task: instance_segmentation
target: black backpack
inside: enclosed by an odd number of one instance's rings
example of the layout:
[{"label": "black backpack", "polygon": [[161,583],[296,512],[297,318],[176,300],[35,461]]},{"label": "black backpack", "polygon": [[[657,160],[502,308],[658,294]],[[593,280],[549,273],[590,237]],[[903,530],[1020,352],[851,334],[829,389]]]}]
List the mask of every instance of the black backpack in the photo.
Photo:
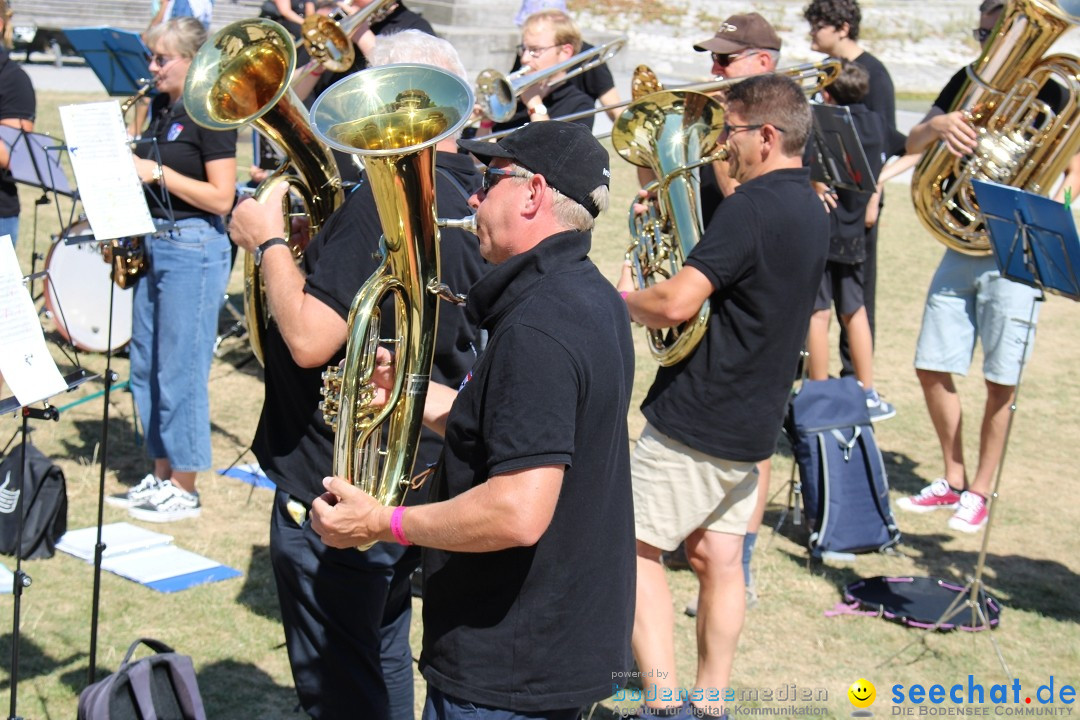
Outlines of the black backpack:
[{"label": "black backpack", "polygon": [[883,460],[875,439],[866,404],[865,393],[853,377],[818,381],[805,381],[791,403],[784,428],[791,442],[801,481],[795,491],[801,494],[810,532],[808,546],[815,558],[826,552],[863,552],[883,550],[899,542],[900,535],[889,505],[887,476]]},{"label": "black backpack", "polygon": [[[191,657],[174,653],[172,648],[157,640],[142,638],[134,642],[129,648],[117,672],[85,688],[79,695],[77,720],[207,720]],[[156,651],[152,655],[131,663],[131,658],[141,643]]]},{"label": "black backpack", "polygon": [[29,469],[29,478],[24,482],[21,462],[22,454],[21,448],[17,447],[0,462],[0,554],[12,556],[16,553],[17,530],[20,513],[25,512],[22,542],[22,559],[45,558],[54,556],[56,543],[67,530],[67,499],[65,478],[62,470],[32,445],[26,445],[26,457]]}]

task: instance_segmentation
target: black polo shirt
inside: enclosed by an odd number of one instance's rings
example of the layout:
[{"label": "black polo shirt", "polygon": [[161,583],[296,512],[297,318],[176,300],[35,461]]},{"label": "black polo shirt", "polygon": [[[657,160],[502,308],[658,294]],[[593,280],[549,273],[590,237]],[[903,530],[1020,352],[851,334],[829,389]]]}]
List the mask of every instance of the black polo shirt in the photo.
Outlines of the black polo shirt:
[{"label": "black polo shirt", "polygon": [[[594,109],[594,101],[571,83],[563,83],[553,88],[543,100],[550,119],[558,119],[568,115]],[[495,123],[493,132],[517,128],[530,122],[526,106],[519,99],[515,113],[511,119],[504,123]],[[590,115],[573,121],[592,129],[595,115]]]},{"label": "black polo shirt", "polygon": [[[186,112],[182,99],[170,105],[168,95],[162,93],[155,96],[151,104],[149,126],[134,150],[135,156],[156,160],[160,157],[161,164],[185,176],[206,182],[205,162],[235,157],[237,134],[235,130],[217,131],[204,128],[195,123]],[[152,218],[169,218],[169,208],[171,202],[172,217],[177,220],[209,216],[209,213],[172,194],[166,195],[167,185],[160,184],[144,184],[144,190]]]},{"label": "black polo shirt", "polygon": [[563,465],[566,473],[551,524],[536,545],[480,554],[424,549],[424,633],[420,669],[431,685],[462,700],[521,712],[579,707],[611,696],[613,674],[629,668],[635,585],[634,536],[626,416],[633,383],[634,356],[626,305],[589,259],[590,234],[571,231],[551,236],[530,251],[497,266],[470,291],[468,312],[490,331],[489,344],[461,390],[448,416],[444,454],[434,477],[432,501],[451,499],[499,474],[546,465]]},{"label": "black polo shirt", "polygon": [[[332,471],[333,432],[318,407],[324,367],[298,368],[275,323],[271,323],[265,342],[266,361],[263,410],[252,448],[262,468],[280,489],[307,503],[323,492],[321,479]],[[306,248],[303,264],[306,280],[305,292],[316,298],[346,319],[355,294],[379,264],[376,254],[382,232],[370,185],[365,182],[353,191]],[[475,326],[467,321],[463,307],[440,303],[432,381],[457,385],[476,359],[477,332]],[[458,229],[443,229],[440,233],[441,278],[456,292],[465,292],[486,270],[474,235]],[[448,174],[436,173],[436,202],[439,215],[455,219],[472,213],[456,183],[472,193],[480,179],[469,157],[454,153],[436,152],[436,166]],[[425,467],[437,460],[442,439],[426,430],[418,454],[417,467]],[[345,356],[343,345],[333,362]]]},{"label": "black polo shirt", "polygon": [[821,280],[829,244],[829,222],[820,200],[811,188],[808,167],[773,171],[743,184],[723,202],[685,263],[703,273],[714,287],[710,300],[711,314],[705,337],[692,353],[677,365],[660,368],[642,406],[643,415],[661,432],[707,455],[734,461],[757,462],[773,455],[816,293]]},{"label": "black polo shirt", "polygon": [[[36,113],[36,98],[34,89],[29,77],[21,66],[11,59],[7,51],[0,47],[0,119],[34,120]],[[0,217],[9,217],[18,216],[20,209],[17,187],[8,170],[5,168],[0,171]]]}]

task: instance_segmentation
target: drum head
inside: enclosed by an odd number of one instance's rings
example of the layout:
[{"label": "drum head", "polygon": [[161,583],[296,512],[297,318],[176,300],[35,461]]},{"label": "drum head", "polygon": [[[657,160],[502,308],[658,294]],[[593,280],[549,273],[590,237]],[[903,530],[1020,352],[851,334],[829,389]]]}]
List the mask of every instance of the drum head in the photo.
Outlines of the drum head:
[{"label": "drum head", "polygon": [[[60,238],[78,238],[85,241],[74,244],[66,244],[64,239],[57,240],[52,246],[46,260],[48,275],[45,285],[45,305],[51,314],[59,333],[80,349],[93,352],[104,352],[108,349],[110,289],[112,285],[110,265],[105,263],[87,222],[83,219],[62,232]],[[132,306],[133,290],[115,287],[113,301],[112,351],[122,347],[130,341],[132,329]]]}]

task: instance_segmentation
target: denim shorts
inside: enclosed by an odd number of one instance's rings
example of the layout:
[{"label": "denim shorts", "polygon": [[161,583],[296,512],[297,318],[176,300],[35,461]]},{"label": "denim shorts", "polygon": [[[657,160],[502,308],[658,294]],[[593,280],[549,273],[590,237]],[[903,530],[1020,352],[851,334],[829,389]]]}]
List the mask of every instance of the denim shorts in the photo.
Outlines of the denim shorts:
[{"label": "denim shorts", "polygon": [[1033,347],[1035,325],[1038,315],[1039,290],[1002,277],[992,256],[972,257],[948,249],[932,280],[926,301],[915,357],[916,369],[966,375],[972,360],[976,342],[981,342],[984,356],[983,373],[986,380],[1008,386],[1017,384],[1022,359],[1026,361]]},{"label": "denim shorts", "polygon": [[143,428],[150,458],[167,458],[175,471],[198,471],[211,467],[208,379],[220,312],[231,267],[231,246],[220,218],[190,218],[178,221],[174,229],[145,238],[149,271],[134,284],[132,335],[130,347],[131,387]]},{"label": "denim shorts", "polygon": [[581,715],[581,710],[577,708],[542,711],[517,711],[501,709],[472,703],[447,694],[429,684],[427,697],[422,713],[421,720],[577,720]]}]

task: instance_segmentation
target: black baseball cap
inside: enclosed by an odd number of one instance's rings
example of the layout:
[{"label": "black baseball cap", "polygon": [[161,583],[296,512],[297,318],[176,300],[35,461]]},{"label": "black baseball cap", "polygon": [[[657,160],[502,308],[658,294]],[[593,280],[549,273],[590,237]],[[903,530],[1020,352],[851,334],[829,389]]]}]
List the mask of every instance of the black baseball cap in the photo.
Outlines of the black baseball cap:
[{"label": "black baseball cap", "polygon": [[458,140],[458,146],[471,153],[486,165],[496,158],[508,159],[532,172],[543,176],[549,185],[586,208],[594,218],[600,213],[590,195],[599,185],[610,186],[609,156],[605,149],[584,124],[552,120],[531,123],[502,138],[496,143],[480,140]]}]

